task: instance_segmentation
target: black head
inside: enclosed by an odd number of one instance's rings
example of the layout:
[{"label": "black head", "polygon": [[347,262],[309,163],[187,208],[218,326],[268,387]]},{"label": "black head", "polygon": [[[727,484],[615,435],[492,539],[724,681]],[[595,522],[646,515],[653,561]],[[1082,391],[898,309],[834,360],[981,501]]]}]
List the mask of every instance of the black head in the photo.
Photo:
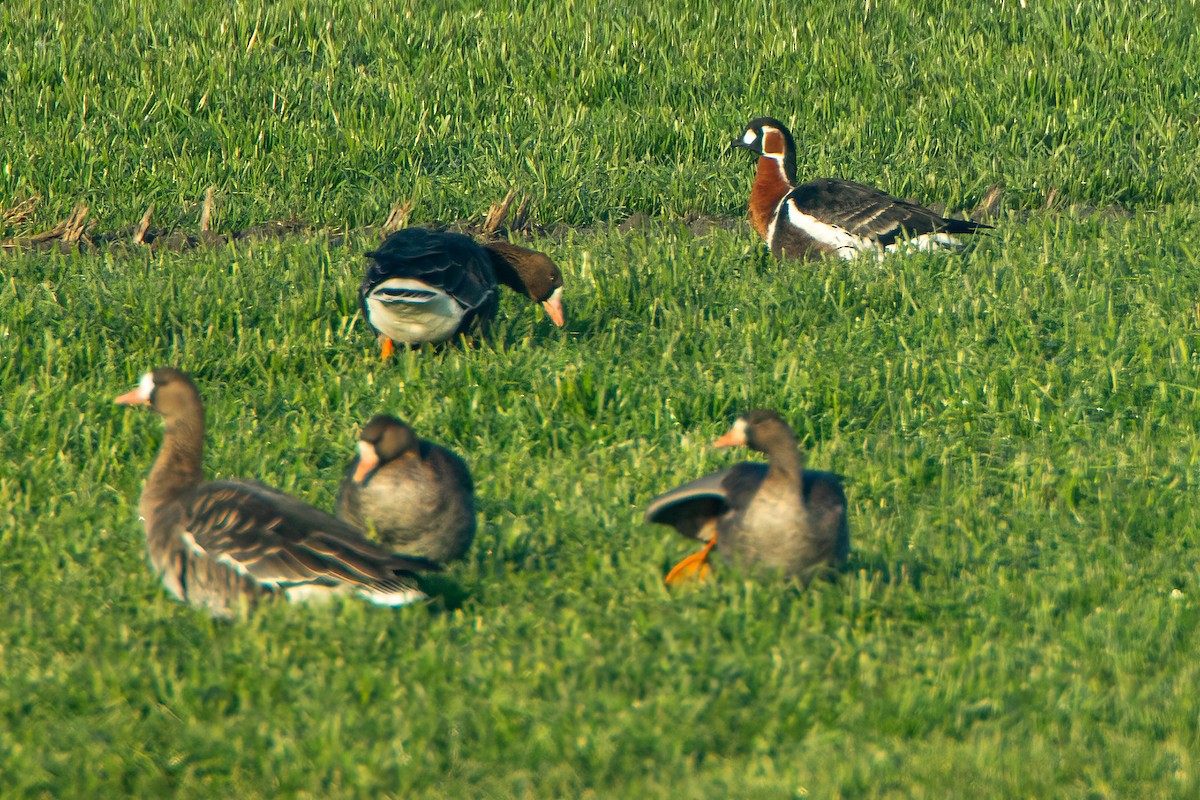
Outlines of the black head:
[{"label": "black head", "polygon": [[796,174],[796,152],[795,143],[791,133],[783,123],[773,117],[758,117],[747,124],[741,137],[733,140],[730,144],[734,147],[747,149],[759,156],[775,159],[781,164],[789,182],[795,184]]}]

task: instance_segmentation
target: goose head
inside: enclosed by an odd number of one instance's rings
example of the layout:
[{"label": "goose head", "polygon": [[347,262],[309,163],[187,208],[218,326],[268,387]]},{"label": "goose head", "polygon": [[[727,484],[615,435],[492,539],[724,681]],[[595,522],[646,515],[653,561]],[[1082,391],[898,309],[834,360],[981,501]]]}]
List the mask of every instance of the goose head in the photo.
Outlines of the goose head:
[{"label": "goose head", "polygon": [[563,276],[556,264],[543,253],[501,241],[492,241],[483,245],[491,256],[497,281],[539,302],[556,325],[561,327],[566,323],[562,298]]},{"label": "goose head", "polygon": [[777,162],[784,174],[788,183],[794,184],[796,179],[796,153],[795,142],[791,133],[783,123],[773,117],[760,117],[751,121],[746,125],[742,135],[731,142],[732,147],[746,149],[762,158],[768,158]]},{"label": "goose head", "polygon": [[795,435],[790,427],[779,414],[770,410],[756,409],[747,412],[736,419],[727,433],[713,442],[713,447],[722,448],[740,446],[766,453],[777,449],[781,446],[795,449]]},{"label": "goose head", "polygon": [[161,415],[168,421],[182,417],[193,415],[198,411],[203,414],[199,393],[188,374],[180,370],[168,366],[151,370],[143,375],[137,387],[115,398],[114,402],[119,405],[136,406],[145,406]]},{"label": "goose head", "polygon": [[377,415],[366,424],[360,433],[358,443],[358,463],[353,476],[353,482],[362,483],[376,470],[406,453],[416,451],[420,445],[420,440],[409,425],[393,416],[387,415]]}]

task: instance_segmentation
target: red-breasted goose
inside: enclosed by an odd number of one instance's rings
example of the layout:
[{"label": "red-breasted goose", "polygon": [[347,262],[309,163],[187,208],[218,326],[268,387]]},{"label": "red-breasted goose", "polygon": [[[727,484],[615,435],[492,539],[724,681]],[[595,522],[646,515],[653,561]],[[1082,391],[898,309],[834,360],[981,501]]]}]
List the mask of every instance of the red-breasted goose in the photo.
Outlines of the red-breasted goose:
[{"label": "red-breasted goose", "polygon": [[836,473],[806,470],[793,431],[776,412],[755,409],[738,418],[726,434],[713,443],[717,447],[745,446],[767,454],[768,464],[744,462],[683,485],[653,500],[645,512],[645,521],[673,526],[683,535],[706,542],[706,546],[673,568],[665,580],[669,585],[687,577],[704,577],[709,573],[708,555],[714,548],[742,564],[766,567],[807,582],[821,569],[843,565],[849,554],[849,532],[842,478]]},{"label": "red-breasted goose", "polygon": [[150,562],[169,592],[181,601],[204,608],[216,616],[228,616],[238,607],[276,593],[296,602],[352,592],[376,604],[394,606],[424,599],[418,573],[437,570],[437,565],[423,559],[394,554],[365,538],[359,529],[293,497],[258,482],[239,480],[205,481],[202,462],[206,417],[200,395],[188,375],[174,368],[160,368],[146,374],[136,388],[114,399],[117,404],[148,406],[163,417],[166,435],[141,495],[138,511],[145,527]]},{"label": "red-breasted goose", "polygon": [[462,558],[475,537],[476,521],[473,484],[468,468],[461,458],[446,448],[419,438],[409,425],[392,416],[378,415],[368,422],[359,435],[358,454],[348,463],[339,493],[337,506],[339,516],[357,526],[375,533],[381,542],[399,551],[444,563]]},{"label": "red-breasted goose", "polygon": [[967,220],[945,218],[926,208],[896,198],[866,185],[838,179],[817,179],[796,185],[795,143],[789,129],[776,118],[763,117],[750,121],[741,137],[732,141],[733,146],[747,149],[758,155],[757,171],[749,202],[749,216],[752,225],[777,258],[814,259],[829,253],[849,260],[865,253],[878,257],[899,250],[931,250],[962,247],[958,235],[977,233],[992,226]]},{"label": "red-breasted goose", "polygon": [[498,305],[497,287],[500,283],[541,303],[555,325],[562,327],[565,321],[562,299],[563,276],[557,266],[545,254],[498,240],[478,243],[466,235],[407,227],[388,236],[376,250],[365,253],[370,262],[358,294],[365,320],[381,340],[384,359],[392,353],[395,343],[416,346],[426,343],[439,343],[486,327],[496,313]]}]

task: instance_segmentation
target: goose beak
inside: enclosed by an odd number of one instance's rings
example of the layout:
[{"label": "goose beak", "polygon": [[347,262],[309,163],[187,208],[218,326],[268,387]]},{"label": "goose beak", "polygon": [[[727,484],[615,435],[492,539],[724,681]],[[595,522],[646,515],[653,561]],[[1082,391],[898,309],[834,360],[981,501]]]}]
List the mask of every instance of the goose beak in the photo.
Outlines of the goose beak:
[{"label": "goose beak", "polygon": [[379,462],[378,455],[373,445],[364,441],[358,441],[358,463],[352,479],[356,483],[362,483],[366,476],[378,466]]},{"label": "goose beak", "polygon": [[548,315],[557,327],[562,327],[565,323],[565,317],[561,294],[562,294],[562,287],[560,286],[554,290],[548,299],[542,302],[542,305]]},{"label": "goose beak", "polygon": [[150,405],[151,401],[151,397],[154,387],[152,376],[148,372],[142,379],[137,387],[114,398],[114,403],[120,405],[134,406],[135,405]]},{"label": "goose beak", "polygon": [[745,420],[739,418],[733,425],[728,432],[713,442],[713,446],[717,448],[723,448],[739,446],[745,446],[747,442],[746,433],[746,424]]}]

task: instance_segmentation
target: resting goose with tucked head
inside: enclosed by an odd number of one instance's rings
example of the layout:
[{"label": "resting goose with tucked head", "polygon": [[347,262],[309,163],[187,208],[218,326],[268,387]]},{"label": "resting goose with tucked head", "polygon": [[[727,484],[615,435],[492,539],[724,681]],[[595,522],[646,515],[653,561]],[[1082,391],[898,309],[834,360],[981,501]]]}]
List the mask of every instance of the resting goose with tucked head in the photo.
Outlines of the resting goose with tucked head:
[{"label": "resting goose with tucked head", "polygon": [[730,556],[735,562],[772,569],[807,583],[819,570],[843,565],[849,553],[849,533],[842,477],[834,473],[806,470],[792,429],[774,411],[754,410],[738,418],[728,432],[713,443],[717,447],[745,446],[767,454],[768,464],[744,462],[683,485],[653,500],[645,512],[645,521],[673,526],[683,535],[706,542],[705,547],[676,566],[665,579],[669,585],[688,577],[705,577],[709,574],[708,557],[713,548]]},{"label": "resting goose with tucked head", "polygon": [[353,593],[379,605],[397,606],[426,598],[417,575],[438,568],[430,561],[393,554],[365,538],[357,528],[295,498],[255,481],[229,480],[205,482],[202,463],[206,416],[197,388],[183,371],[162,367],[146,374],[136,388],[114,399],[117,404],[147,406],[163,417],[166,435],[141,495],[138,511],[145,527],[150,562],[169,592],[180,601],[204,608],[216,616],[228,616],[239,606],[273,594],[300,601]]},{"label": "resting goose with tucked head", "polygon": [[377,249],[364,254],[371,260],[358,294],[365,320],[381,340],[384,359],[390,356],[396,343],[415,346],[440,343],[478,328],[485,329],[498,310],[498,283],[540,302],[557,327],[565,324],[562,297],[563,276],[557,266],[545,254],[498,240],[479,244],[466,235],[407,227],[388,236]]},{"label": "resting goose with tucked head", "polygon": [[363,428],[359,436],[357,456],[350,461],[340,487],[337,506],[339,516],[357,526],[374,532],[383,543],[402,552],[444,563],[461,558],[474,540],[476,525],[473,483],[467,466],[457,455],[445,448],[419,438],[410,426],[393,416],[377,415]]},{"label": "resting goose with tucked head", "polygon": [[818,179],[796,185],[795,142],[788,128],[775,118],[763,117],[750,121],[741,137],[732,141],[733,146],[747,149],[759,156],[749,203],[750,222],[777,258],[814,259],[828,253],[850,260],[865,252],[880,257],[886,252],[908,249],[931,250],[962,247],[955,235],[976,233],[991,226],[966,220],[944,218],[929,209],[896,198],[872,187],[837,179]]}]

